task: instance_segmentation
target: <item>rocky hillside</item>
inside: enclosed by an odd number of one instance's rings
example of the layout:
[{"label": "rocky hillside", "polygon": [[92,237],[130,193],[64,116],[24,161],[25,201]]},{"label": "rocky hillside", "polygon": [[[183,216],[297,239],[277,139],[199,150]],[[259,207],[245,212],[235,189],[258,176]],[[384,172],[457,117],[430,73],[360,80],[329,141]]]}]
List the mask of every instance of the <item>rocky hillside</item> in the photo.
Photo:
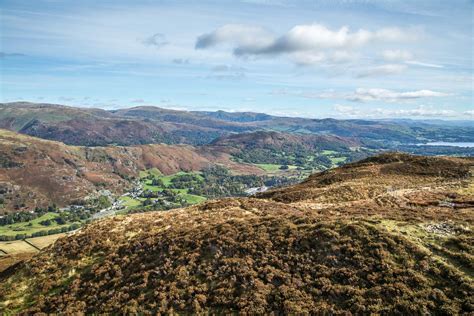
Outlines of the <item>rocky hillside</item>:
[{"label": "rocky hillside", "polygon": [[155,144],[124,147],[119,146],[99,147],[89,147],[69,146],[59,142],[44,140],[0,129],[0,192],[4,201],[5,210],[31,209],[37,206],[46,206],[52,203],[62,206],[96,193],[100,190],[106,189],[119,194],[131,186],[130,180],[136,177],[140,170],[155,168],[159,169],[163,174],[171,174],[181,171],[196,171],[218,163],[223,165],[238,173],[261,173],[262,170],[247,164],[241,164],[231,161],[229,155],[218,151],[209,152],[205,150],[188,145],[175,145]]},{"label": "rocky hillside", "polygon": [[9,312],[84,313],[144,313],[264,313],[275,312],[292,314],[318,312],[330,314],[460,314],[474,313],[474,250],[473,246],[474,196],[472,174],[474,159],[416,157],[400,154],[386,154],[315,175],[302,184],[262,194],[256,198],[222,199],[184,209],[110,218],[90,224],[75,234],[60,240],[28,261],[14,266],[0,275],[0,308]]}]

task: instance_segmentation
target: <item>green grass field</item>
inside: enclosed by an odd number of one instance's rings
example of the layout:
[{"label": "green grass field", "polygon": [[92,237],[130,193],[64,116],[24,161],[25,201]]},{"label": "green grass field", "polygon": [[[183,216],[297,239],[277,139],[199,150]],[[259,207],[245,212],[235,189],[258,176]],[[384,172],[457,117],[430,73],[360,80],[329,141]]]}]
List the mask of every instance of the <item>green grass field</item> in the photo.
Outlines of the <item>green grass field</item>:
[{"label": "green grass field", "polygon": [[169,186],[171,183],[172,179],[178,177],[176,176],[185,175],[195,175],[202,180],[203,180],[203,178],[199,172],[181,172],[183,171],[171,175],[158,177],[163,183],[165,186]]},{"label": "green grass field", "polygon": [[[187,175],[192,174],[198,177],[199,179],[204,180],[200,172],[180,172],[170,175],[165,176],[161,174],[158,169],[149,169],[151,170],[140,171],[140,178],[142,179],[143,189],[146,191],[159,192],[168,188],[172,184],[172,180],[177,177],[183,175]],[[180,197],[190,204],[196,204],[202,202],[206,200],[206,198],[201,196],[190,194],[188,193],[188,189],[175,189],[171,189],[171,191],[178,193],[179,197]],[[123,201],[123,205],[126,207],[126,210],[131,210],[140,207],[145,199],[143,198],[134,199],[128,196],[123,196],[119,199]],[[152,175],[157,179],[161,180],[163,184],[162,186],[156,186],[152,185],[152,180],[146,178]]]},{"label": "green grass field", "polygon": [[141,178],[145,178],[150,175],[152,175],[156,177],[162,176],[162,174],[160,170],[156,168],[151,168],[153,169],[150,169],[142,171],[139,172],[139,177]]},{"label": "green grass field", "polygon": [[330,155],[337,154],[337,153],[336,151],[328,150],[323,150],[321,153],[321,154],[326,155]]},{"label": "green grass field", "polygon": [[[284,172],[285,170],[280,169],[282,165],[278,164],[253,164],[256,166],[262,169],[267,172],[271,173]],[[291,170],[293,170],[297,169],[297,166],[291,165],[289,165],[287,170]]]},{"label": "green grass field", "polygon": [[339,165],[337,164],[344,163],[347,159],[347,157],[330,157],[330,159],[334,166],[335,165]]},{"label": "green grass field", "polygon": [[143,188],[145,191],[147,190],[155,192],[157,191],[161,191],[163,188],[164,187],[156,186],[151,185],[152,180],[148,180],[144,183]]},{"label": "green grass field", "polygon": [[[155,174],[155,177],[163,182],[164,186],[153,186],[152,184],[152,180],[146,180],[143,182],[144,188],[144,190],[149,190],[155,192],[160,191],[166,188],[171,184],[173,179],[179,176],[184,175],[192,174],[195,175],[202,180],[203,180],[203,178],[199,172],[179,172],[172,175],[164,176]],[[142,179],[147,177],[150,173],[145,173],[145,175]]]},{"label": "green grass field", "polygon": [[187,194],[182,194],[182,196],[187,202],[187,203],[191,204],[195,204],[200,203],[206,200],[208,200],[204,197],[200,196],[186,193]]},{"label": "green grass field", "polygon": [[119,199],[123,201],[123,205],[127,207],[127,208],[131,208],[136,207],[141,205],[141,204],[140,200],[134,199],[128,196],[123,196]]},{"label": "green grass field", "polygon": [[276,172],[280,171],[280,169],[281,165],[277,164],[254,164],[258,167],[262,169],[267,172]]},{"label": "green grass field", "polygon": [[[59,216],[58,214],[54,213],[47,213],[42,216],[28,222],[24,222],[12,224],[13,225],[0,226],[0,235],[11,236],[15,236],[18,234],[23,234],[30,235],[36,232],[43,231],[47,231],[51,229],[66,227],[71,225],[73,223],[67,223],[63,225],[58,225],[53,219]],[[47,219],[52,220],[51,225],[47,226],[42,225],[39,223]]]}]

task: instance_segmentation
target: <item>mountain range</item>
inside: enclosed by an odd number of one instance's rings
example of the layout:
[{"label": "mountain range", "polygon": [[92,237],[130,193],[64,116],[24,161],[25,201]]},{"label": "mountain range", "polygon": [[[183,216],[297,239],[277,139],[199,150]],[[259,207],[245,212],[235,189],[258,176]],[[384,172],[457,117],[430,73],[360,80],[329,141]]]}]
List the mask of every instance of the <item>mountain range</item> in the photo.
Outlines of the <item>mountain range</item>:
[{"label": "mountain range", "polygon": [[197,111],[178,111],[149,106],[107,111],[101,109],[70,107],[61,105],[15,102],[0,104],[0,128],[46,139],[55,140],[71,145],[95,146],[114,145],[134,145],[164,142],[169,144],[184,143],[195,145],[209,144],[218,137],[230,134],[263,130],[299,134],[330,134],[335,136],[356,138],[367,145],[386,148],[400,144],[411,144],[429,141],[468,141],[474,139],[474,128],[472,124],[454,126],[450,124],[443,125],[417,121],[390,121],[315,119],[271,116],[266,114],[249,112],[235,113],[220,111],[215,112]]}]

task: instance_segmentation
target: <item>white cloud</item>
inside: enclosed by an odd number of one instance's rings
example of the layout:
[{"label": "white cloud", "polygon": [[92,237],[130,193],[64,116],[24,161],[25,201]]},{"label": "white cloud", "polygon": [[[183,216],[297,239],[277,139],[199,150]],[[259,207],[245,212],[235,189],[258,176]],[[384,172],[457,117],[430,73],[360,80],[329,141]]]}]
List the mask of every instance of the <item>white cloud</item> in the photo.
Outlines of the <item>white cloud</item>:
[{"label": "white cloud", "polygon": [[0,52],[0,59],[3,59],[9,57],[23,57],[26,55],[19,53],[12,53]]},{"label": "white cloud", "polygon": [[207,77],[207,78],[223,80],[240,80],[245,78],[246,76],[246,69],[242,67],[237,67],[230,65],[221,64],[213,67],[212,66],[211,72]]},{"label": "white cloud", "polygon": [[190,63],[189,59],[181,58],[175,58],[171,61],[175,64],[178,64],[183,65],[188,64]]},{"label": "white cloud", "polygon": [[458,113],[452,110],[438,109],[428,106],[421,105],[416,108],[412,109],[400,109],[396,110],[386,109],[375,109],[375,115],[390,117],[395,116],[403,116],[426,117],[454,117],[459,115]]},{"label": "white cloud", "polygon": [[390,90],[384,89],[367,89],[359,88],[352,94],[346,95],[345,99],[358,102],[377,101],[382,101],[393,102],[405,100],[416,99],[430,97],[444,97],[450,95],[445,93],[435,91],[427,90],[422,90],[402,92],[398,92]]},{"label": "white cloud", "polygon": [[392,28],[383,28],[375,32],[373,35],[374,38],[385,41],[410,41],[414,40],[418,38],[418,33],[413,30],[403,30],[399,28],[395,27],[390,27]]},{"label": "white cloud", "polygon": [[259,51],[253,52],[242,51],[242,53],[258,53],[262,54],[285,53],[289,53],[301,51],[320,50],[330,48],[337,48],[337,49],[354,47],[366,44],[369,41],[374,37],[374,34],[365,30],[360,30],[356,32],[350,32],[348,27],[342,27],[338,30],[333,31],[322,25],[318,24],[312,24],[310,25],[298,25],[294,27],[285,34],[280,37],[275,39],[270,45]]},{"label": "white cloud", "polygon": [[[211,32],[198,37],[195,45],[195,49],[205,49],[226,44],[232,46],[234,56],[271,56],[287,54],[297,64],[305,65],[319,63],[323,61],[334,62],[344,62],[353,58],[355,50],[373,42],[384,43],[402,42],[415,39],[418,32],[395,28],[384,28],[374,31],[362,29],[351,31],[348,27],[344,26],[338,29],[330,29],[321,24],[312,24],[296,25],[283,35],[277,36],[262,28],[253,26],[228,24],[221,27]],[[380,74],[397,71],[407,66],[401,65],[383,65],[381,69],[377,70]]]},{"label": "white cloud", "polygon": [[375,66],[368,69],[359,73],[358,73],[357,77],[359,78],[370,77],[379,76],[392,75],[396,75],[402,73],[407,67],[408,66],[397,64],[384,64],[386,65]]},{"label": "white cloud", "polygon": [[168,44],[169,44],[166,40],[165,35],[160,33],[156,33],[151,36],[147,38],[142,41],[144,45],[149,46],[153,46],[157,48],[160,48]]},{"label": "white cloud", "polygon": [[359,110],[352,106],[342,105],[335,105],[333,108],[337,113],[343,116],[354,117],[377,118],[385,118],[408,117],[417,117],[421,118],[434,117],[455,117],[460,116],[458,112],[452,110],[440,109],[432,107],[433,106],[420,105],[415,108],[407,109],[392,109],[378,108],[369,110],[365,110],[361,109]]},{"label": "white cloud", "polygon": [[355,116],[359,115],[359,112],[352,106],[336,104],[333,108],[338,113],[347,116]]},{"label": "white cloud", "polygon": [[425,98],[444,97],[450,96],[451,94],[435,91],[425,89],[419,90],[399,92],[386,89],[373,88],[367,89],[363,88],[359,88],[350,93],[345,93],[333,91],[315,92],[303,92],[301,91],[291,92],[287,90],[275,90],[270,93],[273,95],[290,95],[313,99],[339,99],[357,102],[369,102],[373,101],[396,102]]},{"label": "white cloud", "polygon": [[411,53],[405,50],[386,50],[382,52],[382,55],[385,60],[392,62],[408,60],[412,58],[413,57]]},{"label": "white cloud", "polygon": [[316,52],[300,52],[294,53],[290,55],[291,60],[298,65],[304,65],[302,66],[320,64],[321,62],[334,63],[343,63],[348,62],[354,60],[356,54],[345,51],[335,51],[330,53]]},{"label": "white cloud", "polygon": [[308,65],[312,65],[320,63],[323,61],[327,60],[327,58],[326,54],[322,53],[315,53],[300,52],[292,54],[291,58],[297,65],[301,65],[303,66]]},{"label": "white cloud", "polygon": [[75,101],[75,98],[73,97],[66,97],[62,96],[57,99],[63,102],[70,102]]},{"label": "white cloud", "polygon": [[442,65],[434,64],[430,63],[426,63],[413,60],[409,61],[404,62],[406,63],[406,64],[418,66],[432,68],[444,68],[444,66]]},{"label": "white cloud", "polygon": [[462,113],[467,116],[471,116],[474,117],[474,110],[469,110]]},{"label": "white cloud", "polygon": [[356,54],[352,52],[344,51],[336,51],[330,56],[330,60],[334,62],[344,62],[348,61],[353,60]]},{"label": "white cloud", "polygon": [[260,27],[235,24],[228,24],[217,29],[210,33],[204,34],[198,37],[195,46],[196,49],[204,49],[216,46],[223,43],[230,43],[235,45],[234,53],[238,55],[238,50],[259,50],[269,45],[272,41],[272,37],[270,33]]}]

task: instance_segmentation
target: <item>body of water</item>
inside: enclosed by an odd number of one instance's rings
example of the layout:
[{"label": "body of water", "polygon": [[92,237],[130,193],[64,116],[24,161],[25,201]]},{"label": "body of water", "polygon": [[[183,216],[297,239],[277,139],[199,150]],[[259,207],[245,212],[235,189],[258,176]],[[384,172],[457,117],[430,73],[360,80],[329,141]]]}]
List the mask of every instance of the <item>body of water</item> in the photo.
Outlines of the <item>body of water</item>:
[{"label": "body of water", "polygon": [[444,146],[463,147],[465,148],[474,147],[474,142],[427,142],[429,143],[419,144],[417,145],[428,146]]}]

